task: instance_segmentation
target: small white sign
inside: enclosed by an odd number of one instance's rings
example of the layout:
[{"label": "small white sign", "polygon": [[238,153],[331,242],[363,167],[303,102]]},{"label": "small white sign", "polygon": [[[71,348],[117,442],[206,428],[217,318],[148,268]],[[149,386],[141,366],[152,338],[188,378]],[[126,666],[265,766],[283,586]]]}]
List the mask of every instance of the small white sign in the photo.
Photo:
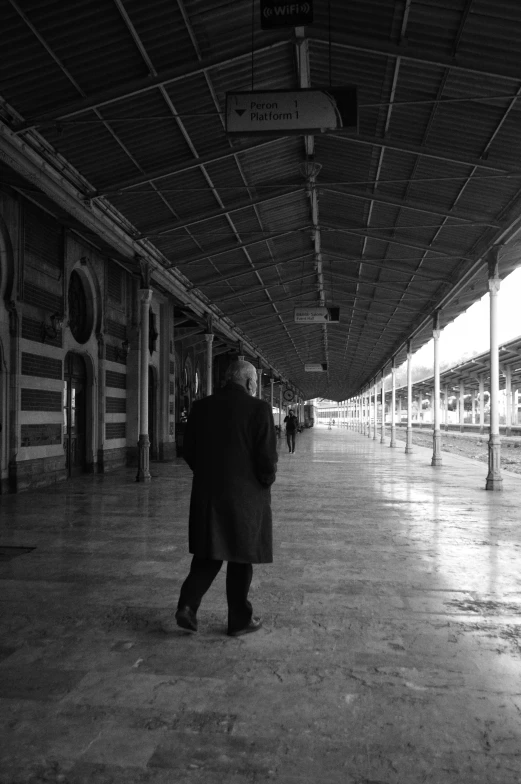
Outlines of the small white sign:
[{"label": "small white sign", "polygon": [[294,319],[295,323],[314,323],[339,322],[339,308],[335,307],[319,306],[317,307],[298,307],[294,309]]},{"label": "small white sign", "polygon": [[305,363],[304,368],[305,372],[327,372],[327,363]]}]

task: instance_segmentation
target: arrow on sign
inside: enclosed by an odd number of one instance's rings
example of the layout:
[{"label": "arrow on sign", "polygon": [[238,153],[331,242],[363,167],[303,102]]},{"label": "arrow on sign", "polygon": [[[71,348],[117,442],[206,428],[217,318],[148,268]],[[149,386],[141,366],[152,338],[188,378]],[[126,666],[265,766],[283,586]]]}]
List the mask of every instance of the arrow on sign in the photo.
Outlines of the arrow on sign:
[{"label": "arrow on sign", "polygon": [[245,109],[237,110],[237,109],[235,110],[238,116],[242,116],[245,112],[246,111]]}]

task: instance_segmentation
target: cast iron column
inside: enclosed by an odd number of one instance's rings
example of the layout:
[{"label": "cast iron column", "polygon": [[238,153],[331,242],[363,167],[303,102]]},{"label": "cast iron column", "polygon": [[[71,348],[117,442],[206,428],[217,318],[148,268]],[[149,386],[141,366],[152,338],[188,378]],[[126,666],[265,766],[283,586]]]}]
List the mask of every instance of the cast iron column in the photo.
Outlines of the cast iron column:
[{"label": "cast iron column", "polygon": [[278,420],[279,430],[281,433],[282,421],[282,382],[279,382],[279,411]]},{"label": "cast iron column", "polygon": [[395,356],[392,360],[391,375],[392,379],[391,400],[391,432],[390,447],[397,447],[396,440],[396,369]]},{"label": "cast iron column", "polygon": [[262,397],[262,366],[257,367],[257,396],[260,400]]},{"label": "cast iron column", "polygon": [[213,343],[214,335],[206,332],[205,337],[207,345],[206,364],[206,392],[207,396],[212,395],[213,389]]},{"label": "cast iron column", "polygon": [[434,314],[433,325],[434,357],[434,384],[433,417],[433,453],[431,463],[432,466],[438,466],[442,464],[441,445],[440,412],[440,372],[439,349],[439,340],[441,332],[439,325],[439,310]]},{"label": "cast iron column", "polygon": [[479,376],[479,416],[480,434],[484,433],[484,375],[482,372]]},{"label": "cast iron column", "polygon": [[489,263],[490,318],[490,430],[488,460],[488,473],[486,484],[486,490],[502,490],[503,481],[501,476],[500,463],[500,446],[498,402],[499,394],[499,355],[498,332],[498,295],[500,287],[500,280],[498,271],[497,254]]},{"label": "cast iron column", "polygon": [[459,418],[460,432],[464,432],[464,426],[465,412],[464,403],[465,387],[464,380],[460,380],[459,391]]},{"label": "cast iron column", "polygon": [[139,289],[141,323],[140,328],[140,416],[138,450],[138,471],[136,481],[148,483],[151,479],[149,468],[149,458],[150,446],[148,424],[148,398],[149,364],[149,314],[153,291],[147,288]]},{"label": "cast iron column", "polygon": [[368,407],[367,430],[367,437],[371,439],[371,432],[372,410],[373,406],[372,399],[372,387],[370,382],[368,389],[368,404],[367,409]]},{"label": "cast iron column", "polygon": [[412,350],[411,341],[408,341],[407,348],[407,417],[405,453],[409,453],[413,452],[412,433],[412,402],[413,404],[412,395]]},{"label": "cast iron column", "polygon": [[512,395],[511,372],[511,366],[506,364],[505,369],[505,386],[506,414],[506,429],[505,431],[507,436],[511,436],[512,416]]},{"label": "cast iron column", "polygon": [[384,370],[382,370],[381,385],[381,405],[382,413],[381,432],[381,436],[380,443],[385,445],[385,379]]},{"label": "cast iron column", "polygon": [[271,407],[273,413],[274,401],[274,378],[270,376],[270,383],[271,391],[270,389],[271,397]]},{"label": "cast iron column", "polygon": [[376,441],[376,432],[378,429],[378,394],[376,377],[375,375],[373,385],[373,395],[372,399],[373,403],[373,424],[372,437],[373,441]]},{"label": "cast iron column", "polygon": [[376,441],[376,439],[378,428],[378,382],[375,375],[374,379],[373,390],[373,441]]}]

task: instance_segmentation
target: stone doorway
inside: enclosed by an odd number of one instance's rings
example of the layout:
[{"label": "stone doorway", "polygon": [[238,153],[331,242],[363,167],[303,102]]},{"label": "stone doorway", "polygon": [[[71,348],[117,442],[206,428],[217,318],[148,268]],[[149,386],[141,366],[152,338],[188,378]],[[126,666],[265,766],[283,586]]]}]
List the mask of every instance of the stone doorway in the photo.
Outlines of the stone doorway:
[{"label": "stone doorway", "polygon": [[85,362],[80,354],[70,351],[65,358],[64,375],[64,447],[67,473],[70,478],[86,471],[86,432],[87,372]]}]

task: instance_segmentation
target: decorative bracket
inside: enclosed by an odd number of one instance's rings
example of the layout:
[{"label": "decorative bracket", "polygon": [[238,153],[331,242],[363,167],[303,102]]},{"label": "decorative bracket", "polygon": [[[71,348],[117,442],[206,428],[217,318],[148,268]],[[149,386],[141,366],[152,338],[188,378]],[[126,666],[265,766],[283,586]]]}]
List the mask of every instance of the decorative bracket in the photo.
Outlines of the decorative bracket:
[{"label": "decorative bracket", "polygon": [[140,270],[141,284],[141,288],[146,289],[150,289],[151,279],[151,272],[152,272],[150,264],[146,260],[139,256],[136,257],[139,264]]}]

